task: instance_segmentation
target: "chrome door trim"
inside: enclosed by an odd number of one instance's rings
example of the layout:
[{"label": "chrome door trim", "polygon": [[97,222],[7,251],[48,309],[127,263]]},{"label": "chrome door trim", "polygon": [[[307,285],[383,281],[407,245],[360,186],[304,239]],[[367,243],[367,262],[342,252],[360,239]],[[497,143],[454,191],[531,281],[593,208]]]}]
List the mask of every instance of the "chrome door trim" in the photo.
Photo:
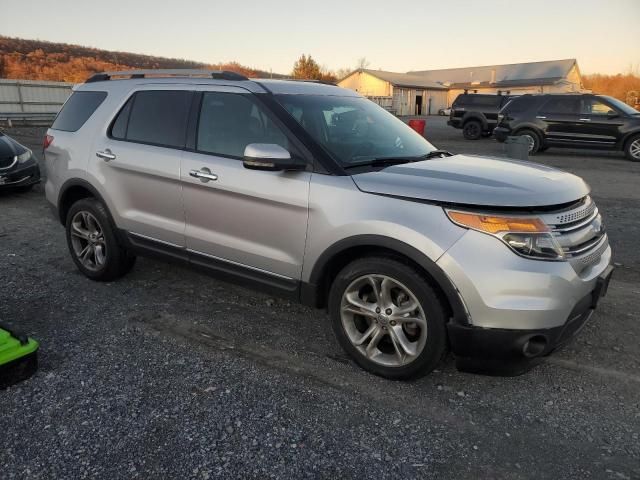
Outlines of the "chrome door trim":
[{"label": "chrome door trim", "polygon": [[285,280],[290,280],[295,281],[294,278],[279,274],[256,267],[251,266],[238,262],[219,257],[195,250],[189,249],[183,246],[161,240],[145,235],[133,232],[128,232],[128,234],[139,238],[185,251],[187,253],[202,256],[210,259],[257,272]]},{"label": "chrome door trim", "polygon": [[191,254],[195,254],[201,256],[217,261],[218,261],[232,265],[261,273],[286,280],[296,280],[290,277],[265,270],[260,268],[251,266],[230,260],[187,248],[186,251]]},{"label": "chrome door trim", "polygon": [[169,242],[157,239],[156,238],[133,232],[128,232],[128,234],[146,240],[161,244],[175,248],[180,249],[185,249],[185,247],[181,245],[179,245]]}]

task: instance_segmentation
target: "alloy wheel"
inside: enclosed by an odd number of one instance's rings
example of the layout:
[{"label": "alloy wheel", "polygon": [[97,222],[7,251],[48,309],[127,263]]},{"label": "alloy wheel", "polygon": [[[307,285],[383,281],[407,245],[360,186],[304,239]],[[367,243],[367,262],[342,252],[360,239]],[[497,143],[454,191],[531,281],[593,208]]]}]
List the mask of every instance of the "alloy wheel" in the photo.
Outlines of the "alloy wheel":
[{"label": "alloy wheel", "polygon": [[380,365],[398,367],[409,364],[421,354],[425,346],[427,337],[427,321],[422,307],[413,292],[400,282],[388,276],[372,274],[360,277],[352,282],[345,290],[342,297],[340,312],[342,325],[349,340],[363,356]]},{"label": "alloy wheel", "polygon": [[535,146],[535,140],[531,135],[527,134],[523,135],[523,137],[527,140],[528,144],[528,151],[529,153],[532,152]]},{"label": "alloy wheel", "polygon": [[73,217],[71,223],[71,242],[74,253],[82,265],[89,270],[96,271],[104,267],[106,260],[107,251],[103,228],[94,215],[86,211],[79,211]]},{"label": "alloy wheel", "polygon": [[630,155],[635,159],[640,160],[640,137],[632,142],[629,148]]}]

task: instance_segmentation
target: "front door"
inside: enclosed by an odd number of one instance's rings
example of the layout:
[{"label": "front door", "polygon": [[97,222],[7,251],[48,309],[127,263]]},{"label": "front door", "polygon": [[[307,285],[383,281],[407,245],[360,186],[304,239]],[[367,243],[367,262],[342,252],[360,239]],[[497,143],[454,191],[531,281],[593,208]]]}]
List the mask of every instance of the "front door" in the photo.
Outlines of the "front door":
[{"label": "front door", "polygon": [[597,98],[589,97],[583,97],[580,102],[580,112],[579,119],[581,132],[585,146],[613,148],[621,135],[620,129],[624,123],[622,114],[606,103]]},{"label": "front door", "polygon": [[[295,156],[298,151],[279,123],[257,100],[253,95],[227,87],[225,91],[206,91],[201,94],[201,105],[193,152],[184,151],[181,172],[186,220],[186,245],[193,262],[255,280],[279,282],[299,279],[301,275],[307,228],[310,171],[286,172],[272,172],[245,169],[243,165],[244,148],[251,143],[278,144]],[[195,172],[206,173],[208,177],[194,177]]]}]

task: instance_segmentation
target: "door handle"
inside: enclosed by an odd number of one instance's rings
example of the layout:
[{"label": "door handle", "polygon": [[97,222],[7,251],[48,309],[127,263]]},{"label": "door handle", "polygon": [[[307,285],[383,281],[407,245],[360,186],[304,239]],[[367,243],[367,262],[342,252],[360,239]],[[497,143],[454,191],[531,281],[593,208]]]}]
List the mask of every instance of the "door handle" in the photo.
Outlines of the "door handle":
[{"label": "door handle", "polygon": [[214,181],[218,180],[218,176],[212,173],[208,168],[205,167],[200,170],[191,170],[188,174],[192,177],[200,179],[201,182],[206,183],[210,181]]},{"label": "door handle", "polygon": [[589,118],[579,118],[580,121],[589,122],[592,120]]},{"label": "door handle", "polygon": [[96,152],[96,156],[108,162],[112,160],[116,159],[116,155],[112,153],[110,149],[105,149],[104,151],[100,151]]}]

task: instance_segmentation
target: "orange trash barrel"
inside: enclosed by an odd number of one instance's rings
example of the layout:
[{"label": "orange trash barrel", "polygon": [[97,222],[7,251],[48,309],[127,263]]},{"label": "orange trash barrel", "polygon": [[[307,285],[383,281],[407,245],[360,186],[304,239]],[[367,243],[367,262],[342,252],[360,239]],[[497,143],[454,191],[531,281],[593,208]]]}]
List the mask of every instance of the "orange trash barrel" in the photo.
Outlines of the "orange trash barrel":
[{"label": "orange trash barrel", "polygon": [[417,119],[410,119],[408,123],[409,127],[410,127],[422,136],[424,136],[424,134],[426,122],[425,120]]}]

